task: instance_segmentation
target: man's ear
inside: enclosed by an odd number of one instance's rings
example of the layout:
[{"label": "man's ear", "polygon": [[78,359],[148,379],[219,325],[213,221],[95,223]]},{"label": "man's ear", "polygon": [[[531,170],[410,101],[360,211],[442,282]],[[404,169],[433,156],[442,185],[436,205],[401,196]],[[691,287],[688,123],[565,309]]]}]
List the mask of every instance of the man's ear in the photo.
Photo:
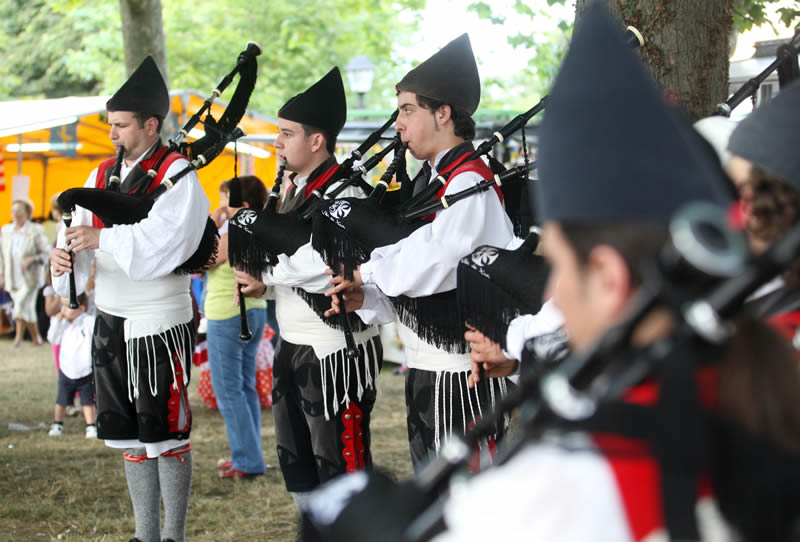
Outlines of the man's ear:
[{"label": "man's ear", "polygon": [[149,117],[145,122],[145,127],[147,135],[150,136],[157,134],[158,130],[158,119],[155,117]]},{"label": "man's ear", "polygon": [[587,265],[590,283],[589,287],[593,289],[592,293],[607,317],[616,318],[623,312],[633,292],[632,278],[627,264],[621,254],[615,249],[608,245],[598,245],[592,249],[588,256]]},{"label": "man's ear", "polygon": [[316,152],[325,146],[325,137],[321,132],[317,132],[311,135],[311,151]]},{"label": "man's ear", "polygon": [[438,108],[434,114],[437,123],[441,125],[446,123],[447,121],[451,119],[452,113],[451,107],[447,104],[443,104]]}]

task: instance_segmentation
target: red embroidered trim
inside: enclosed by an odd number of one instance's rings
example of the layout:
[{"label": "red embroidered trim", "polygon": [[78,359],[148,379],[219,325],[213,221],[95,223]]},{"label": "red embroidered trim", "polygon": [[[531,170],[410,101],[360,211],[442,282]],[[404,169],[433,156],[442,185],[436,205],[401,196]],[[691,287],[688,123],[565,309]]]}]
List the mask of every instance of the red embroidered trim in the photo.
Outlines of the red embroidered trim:
[{"label": "red embroidered trim", "polygon": [[191,443],[187,443],[186,445],[180,448],[168,450],[167,452],[162,453],[160,457],[175,457],[182,463],[186,461],[186,458],[183,457],[183,455],[191,451]]},{"label": "red embroidered trim", "polygon": [[141,464],[146,460],[158,459],[156,458],[152,458],[147,456],[146,454],[141,456],[132,454],[125,452],[123,455],[124,460],[129,462]]},{"label": "red embroidered trim", "polygon": [[[468,467],[468,471],[472,473],[476,473],[480,472],[480,454],[481,450],[479,445],[475,444],[474,453]],[[495,462],[497,448],[495,435],[490,435],[487,439],[486,443],[491,459],[493,465]],[[475,424],[480,418],[477,419],[468,423],[466,432],[470,432]]]},{"label": "red embroidered trim", "polygon": [[[175,376],[173,386],[170,386],[170,395],[168,403],[168,423],[169,431],[173,433],[180,432],[185,432],[189,426],[191,419],[191,414],[186,389],[183,382],[183,370],[180,361],[182,351],[173,352],[172,362],[174,366]],[[183,426],[179,426],[181,407],[183,407],[186,413],[186,418]]]},{"label": "red embroidered trim", "polygon": [[351,472],[365,468],[365,458],[366,448],[363,439],[363,430],[362,426],[363,418],[363,412],[356,404],[351,402],[348,408],[343,410],[341,419],[344,426],[344,430],[341,435],[342,445],[343,443],[342,455],[346,463],[346,472]]},{"label": "red embroidered trim", "polygon": [[331,166],[321,175],[305,186],[305,197],[309,197],[313,191],[321,187],[337,172],[340,164],[336,163]]}]

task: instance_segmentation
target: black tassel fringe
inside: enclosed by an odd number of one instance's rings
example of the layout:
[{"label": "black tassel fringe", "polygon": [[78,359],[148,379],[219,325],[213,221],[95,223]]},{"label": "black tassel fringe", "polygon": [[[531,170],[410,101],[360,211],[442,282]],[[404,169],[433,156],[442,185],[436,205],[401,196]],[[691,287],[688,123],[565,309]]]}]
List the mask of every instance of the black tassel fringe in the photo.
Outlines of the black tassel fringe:
[{"label": "black tassel fringe", "polygon": [[349,280],[353,280],[353,272],[362,263],[366,262],[369,258],[371,251],[366,249],[343,228],[321,213],[316,213],[312,218],[312,246],[321,256],[324,262],[333,270],[343,269],[343,276]]},{"label": "black tassel fringe", "polygon": [[246,272],[251,275],[258,278],[272,266],[277,264],[277,256],[257,242],[251,233],[232,222],[229,222],[228,237],[228,257],[231,266]]},{"label": "black tassel fringe", "polygon": [[177,274],[183,274],[188,275],[198,273],[203,273],[211,268],[216,259],[218,252],[219,237],[218,230],[210,216],[207,220],[201,240],[198,247],[189,259],[179,266],[174,272]]},{"label": "black tassel fringe", "polygon": [[[343,330],[338,317],[325,318],[324,312],[331,308],[331,298],[327,297],[323,294],[313,294],[299,288],[293,288],[294,292],[301,297],[312,310],[322,319],[325,324],[334,329]],[[349,313],[351,328],[353,333],[364,331],[369,328],[355,313]]]},{"label": "black tassel fringe", "polygon": [[460,263],[457,269],[457,300],[460,320],[468,323],[487,337],[505,349],[508,326],[512,320],[521,314],[536,314],[542,305],[531,306],[509,293],[501,286],[468,265]]},{"label": "black tassel fringe", "polygon": [[469,347],[464,338],[465,328],[464,321],[460,319],[456,297],[456,290],[415,298],[400,296],[390,298],[400,321],[415,332],[418,336],[428,343],[453,354],[464,354],[469,352]]}]

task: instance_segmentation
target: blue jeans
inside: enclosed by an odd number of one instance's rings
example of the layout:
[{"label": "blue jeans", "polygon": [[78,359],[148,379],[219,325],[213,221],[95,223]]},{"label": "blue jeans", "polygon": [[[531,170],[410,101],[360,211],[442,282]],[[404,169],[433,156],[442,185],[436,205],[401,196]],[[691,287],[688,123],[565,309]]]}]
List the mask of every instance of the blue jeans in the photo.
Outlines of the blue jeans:
[{"label": "blue jeans", "polygon": [[240,330],[240,316],[224,320],[208,320],[207,340],[208,344],[208,358],[211,375],[211,380],[219,410],[224,419],[232,455],[233,468],[246,473],[263,473],[265,469],[261,438],[261,412],[258,394],[256,388],[256,355],[265,324],[265,310],[261,308],[247,311],[248,324],[252,333],[251,341],[243,341],[239,338]]}]

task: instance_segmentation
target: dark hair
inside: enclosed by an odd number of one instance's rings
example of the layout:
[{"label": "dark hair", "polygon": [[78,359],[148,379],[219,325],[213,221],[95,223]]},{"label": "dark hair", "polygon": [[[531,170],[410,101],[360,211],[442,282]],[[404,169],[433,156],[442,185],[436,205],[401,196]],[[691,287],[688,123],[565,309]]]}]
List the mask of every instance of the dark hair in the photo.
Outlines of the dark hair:
[{"label": "dark hair", "polygon": [[82,307],[88,308],[88,304],[89,300],[88,296],[85,292],[78,295],[77,295],[76,299],[79,305],[80,306],[84,306]]},{"label": "dark hair", "polygon": [[668,230],[665,225],[642,222],[621,222],[574,223],[561,225],[562,230],[575,253],[581,267],[587,264],[591,252],[597,245],[608,245],[615,249],[622,257],[627,265],[633,284],[637,285],[641,284],[642,280],[640,269],[642,262],[654,260],[668,239]]},{"label": "dark hair", "polygon": [[321,133],[325,139],[326,149],[330,155],[334,154],[337,141],[337,137],[334,137],[331,133],[324,129],[305,124],[302,124],[303,129],[306,136],[310,136],[317,133]]},{"label": "dark hair", "polygon": [[135,117],[141,129],[143,127],[145,122],[151,118],[155,118],[157,121],[157,133],[161,134],[160,133],[162,128],[163,122],[163,117],[154,114],[141,112],[133,112],[134,119]]},{"label": "dark hair", "polygon": [[[241,189],[241,193],[242,201],[248,203],[251,209],[259,210],[263,209],[266,203],[267,195],[267,191],[263,182],[257,176],[241,176],[239,178]],[[225,192],[230,193],[230,185],[234,179],[228,179],[220,184],[219,190]]]},{"label": "dark hair", "polygon": [[474,119],[466,112],[453,106],[453,105],[417,94],[416,96],[418,105],[432,112],[434,112],[444,105],[448,105],[451,110],[451,116],[454,126],[454,134],[466,141],[470,141],[475,138],[476,132],[476,125]]},{"label": "dark hair", "polygon": [[796,351],[785,338],[766,322],[749,319],[738,323],[736,332],[731,339],[722,357],[719,378],[719,404],[721,413],[727,417],[737,421],[754,434],[766,439],[785,451],[800,452],[800,404],[796,399],[800,390],[800,381]]},{"label": "dark hair", "polygon": [[[771,244],[784,235],[800,218],[800,191],[778,178],[753,165],[747,182],[752,189],[752,198],[750,202],[750,217],[746,225],[748,232],[761,241]],[[792,287],[800,287],[800,258],[794,260],[788,271],[783,275],[787,284]]]}]

